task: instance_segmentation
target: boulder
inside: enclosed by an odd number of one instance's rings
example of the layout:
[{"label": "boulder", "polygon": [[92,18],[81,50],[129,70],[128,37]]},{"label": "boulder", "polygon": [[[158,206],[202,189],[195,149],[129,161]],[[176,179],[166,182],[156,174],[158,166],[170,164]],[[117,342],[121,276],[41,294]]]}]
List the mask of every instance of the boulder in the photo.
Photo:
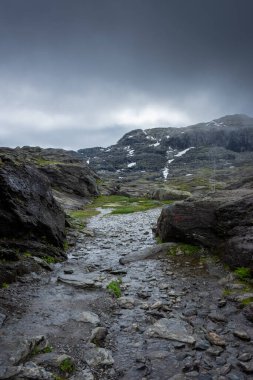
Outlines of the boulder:
[{"label": "boulder", "polygon": [[222,196],[203,199],[193,199],[180,202],[168,206],[163,209],[157,223],[157,233],[162,241],[176,241],[197,244],[210,248],[210,250],[220,255],[223,260],[233,268],[242,266],[249,267],[253,272],[253,228],[251,216],[253,211],[253,193],[244,194],[231,192],[225,192]]}]

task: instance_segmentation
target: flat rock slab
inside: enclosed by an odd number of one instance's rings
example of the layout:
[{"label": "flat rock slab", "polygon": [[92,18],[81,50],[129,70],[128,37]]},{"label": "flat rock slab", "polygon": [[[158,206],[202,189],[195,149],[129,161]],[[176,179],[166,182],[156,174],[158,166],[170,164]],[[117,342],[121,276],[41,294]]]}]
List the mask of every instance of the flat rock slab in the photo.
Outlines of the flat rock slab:
[{"label": "flat rock slab", "polygon": [[97,314],[96,314],[92,312],[87,311],[80,313],[77,317],[73,318],[73,319],[79,322],[88,323],[94,324],[94,325],[98,326],[100,324],[100,320]]},{"label": "flat rock slab", "polygon": [[176,245],[175,243],[164,243],[146,248],[143,250],[139,252],[135,252],[134,254],[130,254],[119,260],[120,264],[125,264],[136,261],[148,259],[155,259],[161,256],[163,256],[167,254],[169,248]]},{"label": "flat rock slab", "polygon": [[84,288],[100,288],[102,287],[101,283],[97,281],[98,274],[92,276],[85,274],[60,274],[62,275],[58,276],[58,281],[71,285],[75,287],[86,289]]},{"label": "flat rock slab", "polygon": [[185,322],[179,319],[173,318],[169,319],[165,318],[161,318],[163,319],[158,320],[154,325],[147,329],[146,334],[150,337],[157,337],[181,342],[186,343],[194,344],[196,340],[191,334],[191,329],[189,325]]}]

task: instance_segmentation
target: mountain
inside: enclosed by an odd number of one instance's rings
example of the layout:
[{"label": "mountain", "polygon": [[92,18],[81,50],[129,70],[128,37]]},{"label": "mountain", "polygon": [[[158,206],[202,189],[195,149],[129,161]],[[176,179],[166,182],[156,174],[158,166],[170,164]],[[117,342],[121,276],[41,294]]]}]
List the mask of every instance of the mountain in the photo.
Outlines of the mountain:
[{"label": "mountain", "polygon": [[167,128],[137,129],[126,134],[114,145],[105,148],[97,147],[78,150],[91,168],[95,170],[101,175],[109,176],[113,174],[121,179],[132,175],[150,176],[154,179],[168,179],[180,176],[190,176],[193,172],[202,168],[208,168],[215,170],[239,168],[243,166],[250,166],[253,158],[253,118],[240,114],[226,116],[204,123],[178,128],[171,127]]}]

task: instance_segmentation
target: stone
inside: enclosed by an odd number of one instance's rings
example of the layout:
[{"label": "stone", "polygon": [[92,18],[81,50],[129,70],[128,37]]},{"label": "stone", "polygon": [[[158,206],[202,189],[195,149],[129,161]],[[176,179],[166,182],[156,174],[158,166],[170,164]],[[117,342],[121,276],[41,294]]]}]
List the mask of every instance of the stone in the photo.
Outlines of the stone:
[{"label": "stone", "polygon": [[134,298],[130,297],[122,297],[118,298],[118,300],[120,307],[126,309],[130,309],[134,308],[134,307],[136,304],[136,300]]},{"label": "stone", "polygon": [[84,289],[101,288],[101,283],[96,282],[96,280],[93,274],[93,278],[92,278],[87,274],[88,275],[82,274],[67,275],[61,274],[63,275],[58,276],[58,281],[71,285],[75,287]]},{"label": "stone", "polygon": [[218,346],[214,346],[210,347],[205,351],[212,356],[218,356],[225,350],[222,347]]},{"label": "stone", "polygon": [[35,256],[33,256],[32,259],[43,268],[49,271],[52,271],[53,270],[53,266],[50,264],[49,264],[44,260]]},{"label": "stone", "polygon": [[22,365],[16,366],[8,366],[0,365],[0,378],[1,380],[8,379],[13,379],[15,375],[16,377],[21,371],[23,366]]},{"label": "stone", "polygon": [[92,312],[88,311],[85,311],[81,313],[76,317],[73,319],[79,322],[88,323],[90,323],[95,325],[99,325],[100,323],[100,319],[98,315]]},{"label": "stone", "polygon": [[95,378],[90,369],[87,368],[77,373],[68,380],[95,380]]},{"label": "stone", "polygon": [[114,364],[114,359],[113,359],[111,351],[103,348],[99,348],[95,347],[88,350],[87,351],[85,354],[85,360],[89,366],[97,368],[95,367],[98,367],[104,365],[110,366]]},{"label": "stone", "polygon": [[92,343],[93,343],[98,346],[102,346],[100,345],[103,344],[108,333],[108,330],[104,327],[98,327],[94,329],[93,329],[91,334],[90,341]]},{"label": "stone", "polygon": [[208,318],[214,322],[227,322],[227,318],[224,316],[220,314],[214,313],[211,314],[210,315],[209,313]]},{"label": "stone", "polygon": [[74,270],[72,269],[64,269],[64,274],[73,274],[74,272]]},{"label": "stone", "polygon": [[5,314],[0,313],[0,329],[2,327],[7,317]]},{"label": "stone", "polygon": [[224,339],[223,339],[217,334],[213,332],[208,332],[207,334],[207,338],[211,344],[218,346],[225,347],[226,345],[226,343]]},{"label": "stone", "polygon": [[252,303],[248,305],[243,309],[243,313],[245,317],[245,318],[251,322],[253,322],[253,303]]},{"label": "stone", "polygon": [[146,330],[146,335],[152,337],[157,337],[166,339],[171,340],[179,341],[180,342],[194,344],[196,340],[189,332],[191,328],[187,323],[181,320],[174,318],[169,319],[165,318],[162,318],[153,325]]},{"label": "stone", "polygon": [[28,362],[23,366],[18,374],[15,378],[17,380],[24,380],[28,379],[35,380],[54,380],[55,376],[50,372],[41,367],[37,366],[36,364],[32,362]]},{"label": "stone", "polygon": [[202,341],[197,341],[195,344],[195,349],[198,350],[203,351],[207,350],[210,346],[210,343],[209,342],[205,340],[200,340]]},{"label": "stone", "polygon": [[231,364],[227,364],[225,365],[221,368],[219,372],[220,372],[220,375],[227,375],[232,369],[233,368]]},{"label": "stone", "polygon": [[251,339],[247,332],[245,331],[239,330],[235,330],[233,333],[234,336],[242,340],[246,341],[250,341]]},{"label": "stone", "polygon": [[241,354],[238,358],[238,360],[241,362],[247,362],[251,360],[252,358],[252,354],[250,353],[245,353]]},{"label": "stone", "polygon": [[239,360],[238,365],[242,370],[244,372],[248,374],[253,374],[253,363],[251,362],[246,362],[248,363],[242,362],[240,362]]}]

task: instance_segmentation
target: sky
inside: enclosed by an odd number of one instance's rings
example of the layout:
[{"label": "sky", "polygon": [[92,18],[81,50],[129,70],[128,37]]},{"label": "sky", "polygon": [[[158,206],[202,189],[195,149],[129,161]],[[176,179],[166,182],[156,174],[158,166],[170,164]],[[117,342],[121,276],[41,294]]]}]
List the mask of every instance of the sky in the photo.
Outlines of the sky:
[{"label": "sky", "polygon": [[108,146],[115,143],[126,132],[138,128],[185,126],[204,121],[208,121],[228,114],[243,113],[253,117],[253,21],[253,0],[0,0],[0,146],[12,147],[25,145],[74,149],[96,146]]}]

